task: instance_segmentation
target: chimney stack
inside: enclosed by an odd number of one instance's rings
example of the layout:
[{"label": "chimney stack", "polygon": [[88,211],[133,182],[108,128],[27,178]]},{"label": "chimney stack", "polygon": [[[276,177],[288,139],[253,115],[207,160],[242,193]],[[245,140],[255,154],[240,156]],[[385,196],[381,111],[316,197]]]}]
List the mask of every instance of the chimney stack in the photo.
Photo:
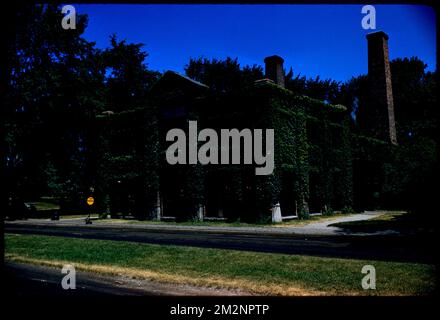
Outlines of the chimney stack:
[{"label": "chimney stack", "polygon": [[283,67],[284,59],[279,56],[275,55],[267,57],[264,59],[265,65],[265,77],[273,81],[278,85],[283,87],[284,89],[285,85],[284,71]]},{"label": "chimney stack", "polygon": [[367,35],[368,47],[368,67],[369,97],[369,104],[368,108],[369,118],[368,125],[374,136],[378,138],[392,143],[397,145],[397,140],[394,111],[391,77],[389,60],[388,37],[386,33],[379,31]]}]

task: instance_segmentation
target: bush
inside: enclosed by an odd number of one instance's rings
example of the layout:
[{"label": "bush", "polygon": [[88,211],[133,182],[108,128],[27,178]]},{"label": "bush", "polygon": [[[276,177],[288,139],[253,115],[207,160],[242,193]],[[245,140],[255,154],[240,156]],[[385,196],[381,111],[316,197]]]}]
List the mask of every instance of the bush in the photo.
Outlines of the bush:
[{"label": "bush", "polygon": [[341,210],[342,215],[343,214],[347,214],[355,212],[354,211],[352,207],[345,206],[347,207],[343,207]]}]

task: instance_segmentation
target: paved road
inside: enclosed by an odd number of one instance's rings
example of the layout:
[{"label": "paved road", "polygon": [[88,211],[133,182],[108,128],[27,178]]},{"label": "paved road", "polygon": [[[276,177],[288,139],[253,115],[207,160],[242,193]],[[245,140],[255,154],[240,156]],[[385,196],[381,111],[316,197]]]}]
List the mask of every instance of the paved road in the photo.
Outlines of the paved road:
[{"label": "paved road", "polygon": [[[341,222],[368,220],[387,213],[380,211],[370,211],[364,213],[337,217],[327,220],[309,223],[303,226],[272,226],[260,227],[244,226],[240,227],[232,226],[190,225],[168,224],[131,224],[127,223],[117,224],[103,220],[97,220],[95,226],[114,226],[118,225],[124,228],[132,228],[154,230],[167,230],[190,231],[204,231],[236,233],[269,234],[304,235],[336,236],[339,235],[352,235],[351,231],[329,225]],[[52,226],[56,225],[67,226],[83,226],[85,223],[85,218],[69,218],[56,221],[48,219],[31,219],[20,221],[21,220],[14,221],[14,224],[20,224],[45,225]],[[355,233],[357,235],[378,235],[391,234],[396,232],[384,231],[366,234]]]},{"label": "paved road", "polygon": [[85,296],[89,297],[98,296],[140,296],[151,295],[158,296],[162,295],[191,296],[213,296],[222,295],[220,296],[251,295],[242,291],[199,287],[153,282],[155,281],[134,279],[122,276],[106,276],[80,271],[76,271],[76,289],[64,290],[61,285],[61,281],[64,275],[60,269],[12,262],[6,262],[4,268],[5,282],[2,287],[8,295],[21,296],[75,296]]},{"label": "paved road", "polygon": [[229,232],[182,230],[158,228],[86,225],[62,225],[15,223],[7,222],[5,226],[5,233],[34,234],[93,239],[99,239],[159,244],[180,245],[210,248],[215,248],[293,254],[300,254],[329,257],[352,258],[372,260],[399,261],[434,262],[433,252],[424,244],[425,239],[417,239],[393,235],[369,236],[358,237],[352,236],[309,236],[290,234],[264,234],[240,232]]},{"label": "paved road", "polygon": [[[366,212],[357,214],[337,217],[333,218],[335,219],[313,222],[308,224],[300,227],[294,227],[295,233],[302,234],[327,235],[349,235],[354,233],[332,225],[333,224],[347,222],[362,221],[372,219],[380,216],[386,214],[385,212],[377,211],[366,211]],[[377,232],[373,234],[362,233],[362,235],[376,235],[393,234],[397,233],[389,230],[387,231],[383,231]],[[356,235],[361,235],[361,233],[356,233]]]}]

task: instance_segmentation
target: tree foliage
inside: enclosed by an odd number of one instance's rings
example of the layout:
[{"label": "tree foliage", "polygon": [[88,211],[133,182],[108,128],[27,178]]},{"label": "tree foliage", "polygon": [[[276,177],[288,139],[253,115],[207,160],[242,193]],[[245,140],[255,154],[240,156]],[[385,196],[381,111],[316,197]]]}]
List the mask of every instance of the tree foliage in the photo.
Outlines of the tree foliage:
[{"label": "tree foliage", "polygon": [[[24,195],[63,189],[61,185],[55,188],[54,181],[48,184],[45,178],[49,174],[40,168],[50,168],[50,172],[62,177],[60,184],[68,185],[73,180],[78,189],[82,187],[80,181],[84,181],[86,171],[84,165],[87,150],[85,144],[87,123],[102,106],[102,90],[103,70],[101,60],[94,44],[84,40],[81,36],[87,25],[87,18],[84,14],[77,17],[77,29],[67,32],[61,28],[62,11],[53,5],[36,5],[27,8],[20,16],[25,20],[16,36],[13,46],[14,53],[11,68],[10,77],[9,98],[5,106],[7,115],[6,124],[8,131],[7,163],[10,168],[9,172],[13,177],[9,185],[14,193],[20,191]],[[45,165],[47,161],[52,161],[52,166]],[[52,186],[51,190],[46,189],[48,185]]]},{"label": "tree foliage", "polygon": [[309,97],[323,101],[326,103],[330,103],[335,104],[340,103],[340,95],[341,91],[340,88],[341,84],[339,82],[329,79],[322,79],[318,76],[315,78],[307,78],[299,74],[295,76],[291,67],[289,71],[285,76],[285,87],[293,92],[297,94],[309,96]]},{"label": "tree foliage", "polygon": [[156,82],[161,73],[149,70],[148,69],[145,61],[149,54],[142,50],[143,44],[139,43],[135,44],[126,42],[126,40],[118,41],[116,35],[110,36],[110,47],[104,50],[102,54],[106,72],[105,87],[106,106],[108,110],[116,112],[124,111],[144,107],[147,102],[147,94],[152,85]]},{"label": "tree foliage", "polygon": [[98,50],[93,43],[84,39],[83,34],[87,26],[87,15],[77,14],[76,29],[64,30],[61,26],[62,15],[60,7],[51,5],[27,5],[16,11],[17,19],[15,38],[11,41],[7,92],[3,109],[5,132],[5,156],[8,196],[33,199],[43,195],[49,195],[64,198],[66,207],[81,208],[85,195],[96,182],[96,158],[97,144],[94,138],[94,118],[106,110],[122,111],[147,106],[147,93],[153,83],[157,80],[159,73],[148,70],[145,61],[148,54],[142,51],[142,44],[130,44],[125,41],[118,41],[114,35],[110,39],[110,47],[105,50]]},{"label": "tree foliage", "polygon": [[253,84],[253,82],[263,78],[263,72],[261,66],[254,65],[241,68],[237,58],[233,59],[228,57],[224,60],[220,60],[214,59],[210,60],[206,58],[190,59],[189,63],[185,66],[185,72],[187,76],[208,86],[213,90],[219,92],[239,91]]}]

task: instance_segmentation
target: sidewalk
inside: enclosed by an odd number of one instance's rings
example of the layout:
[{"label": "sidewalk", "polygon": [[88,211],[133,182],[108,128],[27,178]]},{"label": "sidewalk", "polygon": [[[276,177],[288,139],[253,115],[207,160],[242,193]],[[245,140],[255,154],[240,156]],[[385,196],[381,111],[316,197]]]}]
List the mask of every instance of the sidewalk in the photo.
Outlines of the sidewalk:
[{"label": "sidewalk", "polygon": [[[160,224],[138,223],[134,224],[107,222],[104,220],[100,220],[86,227],[95,228],[113,228],[121,229],[128,228],[148,230],[179,231],[198,231],[218,233],[253,234],[259,234],[294,235],[307,235],[326,236],[349,235],[372,235],[387,234],[390,232],[373,233],[352,233],[344,231],[344,229],[328,225],[344,222],[368,220],[387,213],[382,211],[371,211],[366,213],[352,215],[345,217],[337,217],[332,220],[313,222],[303,226],[280,226],[260,227],[212,226],[194,225],[194,226],[170,224]],[[32,219],[10,222],[5,222],[8,224],[29,224],[37,226],[39,225],[64,226],[85,226],[84,218],[74,218],[70,219],[64,219],[56,221],[36,219]]]}]

